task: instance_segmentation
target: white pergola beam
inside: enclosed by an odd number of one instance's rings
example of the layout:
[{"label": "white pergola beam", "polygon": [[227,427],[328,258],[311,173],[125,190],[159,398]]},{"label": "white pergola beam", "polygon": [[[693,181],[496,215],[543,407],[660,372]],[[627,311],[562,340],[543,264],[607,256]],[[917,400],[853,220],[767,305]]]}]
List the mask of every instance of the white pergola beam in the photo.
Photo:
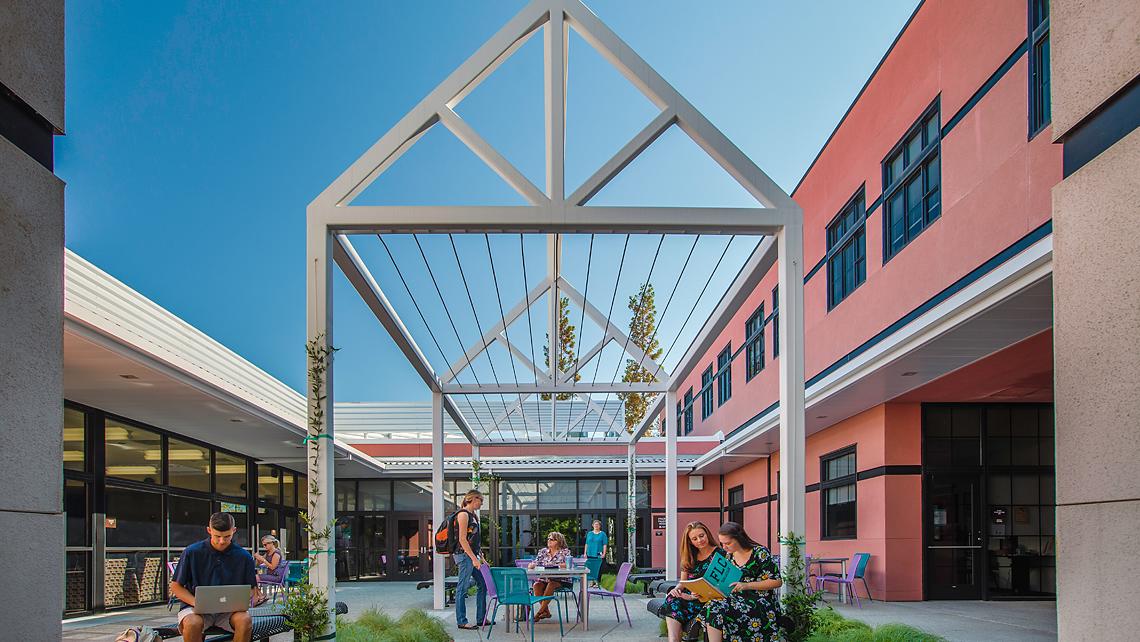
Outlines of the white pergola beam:
[{"label": "white pergola beam", "polygon": [[439,119],[451,132],[510,186],[531,204],[541,204],[548,201],[546,196],[512,164],[472,129],[473,128],[448,107],[439,111]]},{"label": "white pergola beam", "polygon": [[[444,493],[444,463],[443,394],[439,392],[432,392],[432,527],[428,529],[428,546],[434,546],[434,530],[445,520]],[[433,554],[432,558],[433,588],[433,603],[436,610],[443,609],[445,605],[445,573],[448,556]]]},{"label": "white pergola beam", "polygon": [[676,121],[676,114],[670,110],[662,112],[637,134],[578,188],[567,200],[572,205],[583,206],[665,132]]},{"label": "white pergola beam", "polygon": [[669,375],[663,367],[645,353],[643,349],[634,342],[599,310],[571,285],[564,279],[559,279],[560,285],[567,297],[585,310],[586,315],[601,327],[606,328],[607,335],[611,335],[614,341],[621,343],[625,352],[633,358],[644,364],[646,369],[652,368],[664,375],[658,379],[667,379]]},{"label": "white pergola beam", "polygon": [[330,231],[348,233],[413,233],[418,232],[459,233],[647,233],[774,235],[795,210],[770,208],[731,208],[580,206],[552,203],[547,205],[491,206],[405,206],[385,205],[315,206],[316,215]]},{"label": "white pergola beam", "polygon": [[[667,580],[678,580],[678,548],[676,544],[679,540],[677,519],[678,513],[677,440],[677,419],[674,413],[666,412],[665,461],[666,466],[665,479],[665,510],[666,526],[665,533],[666,549],[665,572]],[[671,390],[663,397],[667,409],[676,403],[677,393]],[[631,443],[630,448],[635,447]]]},{"label": "white pergola beam", "polygon": [[668,382],[599,383],[577,384],[554,384],[546,380],[540,380],[538,384],[528,383],[472,384],[442,384],[442,392],[451,395],[466,395],[562,394],[649,393],[662,393],[668,389]]},{"label": "white pergola beam", "polygon": [[492,344],[517,319],[524,314],[532,304],[550,289],[551,284],[548,278],[527,293],[526,299],[520,301],[498,322],[467,350],[463,356],[453,362],[449,367],[449,374],[442,380],[444,384],[452,382],[458,374]]},{"label": "white pergola beam", "polygon": [[544,30],[544,87],[547,196],[555,203],[563,203],[565,196],[565,120],[566,98],[567,30],[564,13],[558,6],[552,6]]},{"label": "white pergola beam", "polygon": [[664,397],[658,396],[648,410],[638,427],[630,436],[630,443],[637,443],[645,434],[658,414],[663,410],[665,402]]}]

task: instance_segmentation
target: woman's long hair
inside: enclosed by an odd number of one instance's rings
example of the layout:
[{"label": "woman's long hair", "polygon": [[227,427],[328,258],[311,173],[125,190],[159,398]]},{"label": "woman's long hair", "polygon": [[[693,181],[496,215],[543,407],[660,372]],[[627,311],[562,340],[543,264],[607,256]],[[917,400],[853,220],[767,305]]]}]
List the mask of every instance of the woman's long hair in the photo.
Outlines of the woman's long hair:
[{"label": "woman's long hair", "polygon": [[685,529],[682,538],[682,543],[680,557],[681,569],[687,572],[692,572],[695,566],[698,561],[699,551],[690,539],[690,533],[694,530],[703,530],[710,546],[716,547],[717,543],[711,530],[707,525],[699,521],[695,521],[688,524]]},{"label": "woman's long hair", "polygon": [[758,543],[751,538],[744,529],[743,526],[735,522],[726,522],[719,528],[719,534],[733,539],[743,548],[750,550],[758,546]]}]

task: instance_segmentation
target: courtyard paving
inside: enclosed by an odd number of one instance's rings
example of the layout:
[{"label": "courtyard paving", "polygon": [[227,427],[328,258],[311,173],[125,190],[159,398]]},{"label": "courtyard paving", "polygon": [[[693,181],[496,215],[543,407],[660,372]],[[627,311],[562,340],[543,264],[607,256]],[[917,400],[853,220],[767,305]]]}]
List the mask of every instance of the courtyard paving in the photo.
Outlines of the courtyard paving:
[{"label": "courtyard paving", "polygon": [[[1057,640],[1054,602],[864,602],[863,608],[831,603],[846,617],[876,625],[888,622],[906,623],[943,636],[952,642],[972,642],[982,640],[1000,642]],[[369,608],[381,609],[396,617],[408,609],[419,608],[443,619],[453,631],[456,642],[479,639],[478,633],[454,629],[454,610],[432,611],[430,590],[416,590],[414,582],[368,583],[341,583],[337,589],[337,599],[348,604],[350,619]],[[568,623],[564,640],[608,640],[643,641],[658,640],[659,620],[646,611],[647,597],[627,596],[633,626],[626,622],[623,609],[621,624],[617,623],[610,602],[595,598],[591,608],[591,628],[586,632],[578,623]],[[63,639],[69,641],[113,640],[115,635],[131,624],[164,624],[174,620],[174,614],[161,605],[69,620],[63,622]],[[535,640],[553,641],[559,639],[557,622],[549,620],[537,624]],[[492,639],[530,639],[522,627],[519,634],[497,625]],[[273,637],[273,642],[290,642],[292,634]],[[469,614],[474,618],[473,598],[469,603]],[[505,617],[500,609],[499,622],[505,624]]]}]

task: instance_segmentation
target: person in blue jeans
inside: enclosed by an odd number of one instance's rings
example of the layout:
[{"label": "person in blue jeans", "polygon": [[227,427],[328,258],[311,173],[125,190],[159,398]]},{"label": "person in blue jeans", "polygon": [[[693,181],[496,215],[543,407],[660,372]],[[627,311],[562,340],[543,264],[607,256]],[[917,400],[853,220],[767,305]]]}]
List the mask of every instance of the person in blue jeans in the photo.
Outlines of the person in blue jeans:
[{"label": "person in blue jeans", "polygon": [[[587,558],[597,558],[604,559],[606,555],[608,546],[608,535],[602,529],[602,522],[599,520],[594,520],[592,526],[592,531],[586,534],[586,554]],[[591,583],[596,587],[596,582]]]},{"label": "person in blue jeans", "polygon": [[470,630],[477,630],[480,625],[468,623],[466,609],[467,593],[473,582],[476,587],[476,621],[481,625],[486,617],[487,588],[482,573],[478,571],[484,562],[481,557],[481,537],[479,520],[477,513],[481,507],[484,499],[482,493],[476,489],[466,493],[461,503],[461,508],[454,516],[456,531],[456,538],[460,548],[452,553],[458,569],[458,580],[455,597],[456,622],[459,629]]}]

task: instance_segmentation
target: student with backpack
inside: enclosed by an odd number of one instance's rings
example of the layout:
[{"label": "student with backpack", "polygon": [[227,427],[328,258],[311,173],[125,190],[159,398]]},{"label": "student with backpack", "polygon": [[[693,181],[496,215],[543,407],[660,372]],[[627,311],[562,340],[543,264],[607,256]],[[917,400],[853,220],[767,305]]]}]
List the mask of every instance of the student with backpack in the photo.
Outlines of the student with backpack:
[{"label": "student with backpack", "polygon": [[480,626],[467,623],[466,598],[469,587],[474,583],[476,587],[477,613],[476,621],[482,625],[486,616],[487,589],[482,573],[476,571],[482,566],[480,525],[477,513],[483,504],[484,498],[481,492],[474,489],[466,493],[461,503],[461,508],[448,519],[448,542],[450,551],[458,568],[458,580],[455,596],[456,623],[459,629],[470,630],[477,630]]}]

